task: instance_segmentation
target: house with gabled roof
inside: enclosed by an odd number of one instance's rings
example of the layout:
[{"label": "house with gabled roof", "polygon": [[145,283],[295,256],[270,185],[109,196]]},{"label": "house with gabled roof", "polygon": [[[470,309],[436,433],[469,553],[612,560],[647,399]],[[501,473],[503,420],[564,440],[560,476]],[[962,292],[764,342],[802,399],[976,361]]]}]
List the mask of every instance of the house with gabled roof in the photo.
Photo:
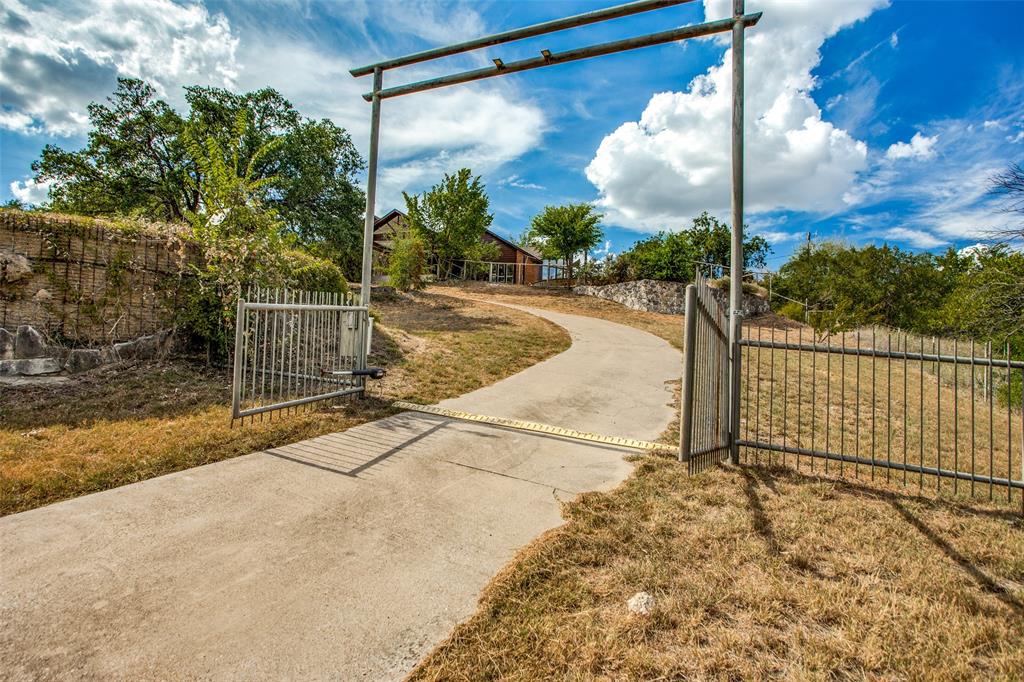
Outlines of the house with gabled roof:
[{"label": "house with gabled roof", "polygon": [[[519,245],[490,230],[486,230],[481,241],[496,244],[499,249],[499,255],[496,261],[479,264],[475,271],[481,272],[486,280],[494,283],[523,284],[530,285],[543,279],[544,261],[540,253],[533,248]],[[406,235],[410,228],[406,214],[397,209],[393,209],[375,220],[373,246],[375,263],[382,267],[387,261],[387,255],[393,247],[395,241]],[[374,267],[379,272],[380,268]]]}]

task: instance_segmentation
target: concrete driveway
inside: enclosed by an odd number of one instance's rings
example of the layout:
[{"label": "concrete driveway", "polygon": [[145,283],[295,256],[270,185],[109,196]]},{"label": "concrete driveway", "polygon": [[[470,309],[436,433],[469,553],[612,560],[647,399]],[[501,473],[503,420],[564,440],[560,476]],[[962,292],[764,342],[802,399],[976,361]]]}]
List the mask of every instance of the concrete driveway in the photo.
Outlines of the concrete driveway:
[{"label": "concrete driveway", "polygon": [[[397,679],[474,610],[480,591],[514,553],[544,531],[562,523],[558,504],[583,491],[613,488],[631,472],[621,450],[408,412],[346,431],[173,474],[0,519],[0,668],[5,679]],[[607,321],[523,308],[567,328],[574,342],[569,350],[494,385],[441,404],[448,407],[642,439],[657,438],[673,417],[666,382],[679,376],[680,355],[665,342],[646,333]]]}]

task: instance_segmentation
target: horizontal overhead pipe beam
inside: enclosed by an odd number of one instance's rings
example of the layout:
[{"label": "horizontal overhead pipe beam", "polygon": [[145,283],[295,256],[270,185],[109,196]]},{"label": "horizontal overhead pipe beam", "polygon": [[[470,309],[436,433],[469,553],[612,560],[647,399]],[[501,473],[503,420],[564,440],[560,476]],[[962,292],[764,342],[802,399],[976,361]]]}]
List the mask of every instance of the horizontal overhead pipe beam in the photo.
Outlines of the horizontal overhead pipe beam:
[{"label": "horizontal overhead pipe beam", "polygon": [[[452,75],[412,83],[381,90],[379,94],[381,99],[390,98],[482,79],[605,55],[692,38],[731,31],[734,23],[732,18],[674,29],[662,32],[595,45],[557,53],[546,53],[539,57],[506,63],[499,67],[487,67]],[[746,26],[754,26],[762,16],[759,12],[742,16],[742,20]],[[367,93],[362,96],[367,101],[371,101],[374,93]]]},{"label": "horizontal overhead pipe beam", "polygon": [[692,2],[694,0],[640,0],[638,1],[511,30],[456,44],[432,49],[349,70],[352,76],[358,77],[372,74],[376,67],[386,70],[410,65],[474,50],[568,29]]}]

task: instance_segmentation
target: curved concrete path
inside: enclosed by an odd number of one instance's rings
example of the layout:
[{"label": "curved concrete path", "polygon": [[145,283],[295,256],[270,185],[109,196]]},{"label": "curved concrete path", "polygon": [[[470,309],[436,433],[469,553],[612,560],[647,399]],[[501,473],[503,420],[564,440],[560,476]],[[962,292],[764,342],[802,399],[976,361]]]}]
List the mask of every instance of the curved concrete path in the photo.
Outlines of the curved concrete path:
[{"label": "curved concrete path", "polygon": [[[407,412],[340,433],[173,474],[0,519],[0,669],[5,679],[398,679],[474,610],[479,592],[516,551],[544,531],[562,523],[558,503],[582,491],[615,487],[631,470],[621,450]],[[662,340],[639,330],[596,319],[525,308],[568,329],[574,342],[569,350],[489,387],[442,404],[454,408],[636,438],[655,439],[671,421],[671,395],[663,383],[678,376],[680,355]]]}]

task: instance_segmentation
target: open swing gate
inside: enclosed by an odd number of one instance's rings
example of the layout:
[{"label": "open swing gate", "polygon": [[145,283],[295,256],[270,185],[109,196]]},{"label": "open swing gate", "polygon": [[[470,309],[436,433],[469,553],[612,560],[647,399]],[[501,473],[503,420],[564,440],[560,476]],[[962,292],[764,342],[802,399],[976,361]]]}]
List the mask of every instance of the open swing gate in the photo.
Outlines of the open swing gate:
[{"label": "open swing gate", "polygon": [[232,418],[236,419],[296,408],[318,402],[363,393],[367,378],[378,378],[382,372],[367,367],[367,356],[372,337],[373,321],[366,306],[356,305],[351,294],[272,289],[255,289],[239,299],[237,306],[232,403]]},{"label": "open swing gate", "polygon": [[729,377],[728,354],[729,342],[725,311],[702,276],[698,273],[694,284],[689,285],[686,290],[684,328],[684,361],[682,383],[680,433],[680,460],[688,464],[690,473],[696,473],[729,457],[731,444],[729,423],[728,384]]}]

